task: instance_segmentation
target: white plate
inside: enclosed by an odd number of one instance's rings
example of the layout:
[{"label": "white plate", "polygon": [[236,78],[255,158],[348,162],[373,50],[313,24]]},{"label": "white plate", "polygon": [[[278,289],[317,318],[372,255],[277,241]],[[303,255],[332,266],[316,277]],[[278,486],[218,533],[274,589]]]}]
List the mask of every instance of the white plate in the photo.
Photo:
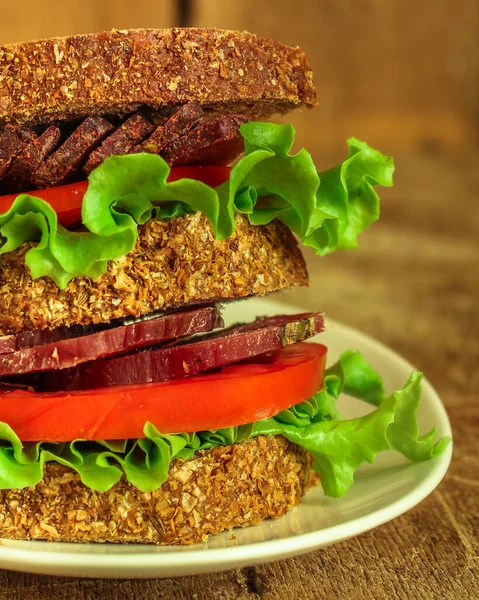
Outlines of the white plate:
[{"label": "white plate", "polygon": [[[0,546],[0,568],[44,574],[85,577],[128,578],[150,578],[179,576],[218,571],[248,566],[293,556],[333,544],[374,528],[400,515],[413,507],[433,491],[445,474],[451,459],[452,445],[436,460],[415,464],[408,463],[397,453],[389,452],[379,455],[374,465],[359,469],[353,486],[342,499],[325,498],[319,486],[308,492],[301,505],[280,519],[244,529],[237,529],[212,538],[208,543],[183,547],[158,547],[146,545],[99,545],[1,541]],[[359,349],[375,368],[382,374],[387,391],[391,391],[405,384],[412,368],[405,360],[381,344],[362,334],[338,323],[328,322],[328,329],[319,339],[329,347],[329,361],[333,362],[345,348]],[[441,436],[452,434],[446,412],[435,390],[425,381],[419,419],[421,430],[426,433],[435,423]],[[291,306],[268,298],[230,305],[227,310],[228,320],[251,319],[256,315],[302,312],[305,307]],[[371,409],[356,400],[341,398],[339,408],[346,417],[355,417]]]}]

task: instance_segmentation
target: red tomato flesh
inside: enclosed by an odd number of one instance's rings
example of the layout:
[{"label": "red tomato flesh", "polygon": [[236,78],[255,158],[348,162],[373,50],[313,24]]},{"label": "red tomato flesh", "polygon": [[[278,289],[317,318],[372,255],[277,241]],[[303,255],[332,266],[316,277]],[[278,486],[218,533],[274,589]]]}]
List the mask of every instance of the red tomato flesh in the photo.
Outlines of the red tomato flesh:
[{"label": "red tomato flesh", "polygon": [[274,416],[282,410],[306,400],[316,393],[322,385],[327,349],[324,345],[304,342],[284,348],[269,362],[230,365],[218,372],[158,383],[112,387],[68,393],[35,393],[21,390],[0,394],[0,421],[9,424],[23,442],[38,441],[65,442],[77,439],[94,440],[144,438],[143,429],[146,422],[152,422],[161,433],[190,432],[241,425]]},{"label": "red tomato flesh", "polygon": [[[88,181],[83,181],[76,183],[38,190],[24,193],[34,196],[48,202],[58,215],[59,223],[66,227],[81,221],[81,208],[84,195],[88,186]],[[8,211],[11,207],[14,201],[20,194],[16,193],[11,195],[0,196],[0,214]]]},{"label": "red tomato flesh", "polygon": [[[58,216],[59,223],[65,227],[81,221],[81,210],[82,202],[88,186],[87,180],[76,183],[33,191],[24,193],[40,198],[49,203],[56,212]],[[184,178],[196,179],[212,187],[216,187],[229,179],[231,168],[226,166],[189,166],[185,167],[172,167],[168,179],[168,183]],[[0,214],[7,212],[19,193],[0,196]]]}]

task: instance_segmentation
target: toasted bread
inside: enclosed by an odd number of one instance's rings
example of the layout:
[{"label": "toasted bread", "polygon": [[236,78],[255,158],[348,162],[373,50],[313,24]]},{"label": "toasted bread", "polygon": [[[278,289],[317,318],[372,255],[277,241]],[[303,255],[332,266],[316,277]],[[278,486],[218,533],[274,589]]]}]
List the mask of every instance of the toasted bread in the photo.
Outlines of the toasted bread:
[{"label": "toasted bread", "polygon": [[116,31],[12,44],[0,47],[0,125],[10,122],[34,125],[78,119],[88,115],[127,114],[144,105],[169,113],[180,104],[196,100],[212,113],[240,113],[249,118],[265,117],[275,113],[283,113],[300,106],[312,107],[317,104],[312,75],[306,56],[300,49],[243,32],[195,28]]},{"label": "toasted bread", "polygon": [[176,459],[172,462],[168,480],[158,489],[150,493],[143,493],[123,479],[107,492],[97,492],[85,486],[76,472],[56,463],[46,463],[43,480],[33,488],[0,490],[0,538],[78,542],[131,542],[165,544],[190,544],[206,540],[208,536],[235,527],[244,527],[258,523],[267,518],[277,518],[298,505],[307,487],[317,482],[319,477],[311,470],[311,459],[306,451],[281,436],[260,436],[249,441],[198,452],[189,460]]},{"label": "toasted bread", "polygon": [[290,230],[277,220],[265,226],[252,226],[242,214],[236,214],[236,230],[228,240],[216,240],[208,220],[201,212],[167,220],[152,219],[140,228],[139,238],[133,251],[109,265],[107,273],[95,281],[85,277],[73,279],[65,290],[60,290],[52,280],[44,278],[33,280],[23,258],[33,243],[25,244],[15,251],[0,256],[0,336],[25,330],[52,328],[77,324],[85,325],[129,317],[138,317],[155,311],[265,294],[309,283],[304,259]]}]

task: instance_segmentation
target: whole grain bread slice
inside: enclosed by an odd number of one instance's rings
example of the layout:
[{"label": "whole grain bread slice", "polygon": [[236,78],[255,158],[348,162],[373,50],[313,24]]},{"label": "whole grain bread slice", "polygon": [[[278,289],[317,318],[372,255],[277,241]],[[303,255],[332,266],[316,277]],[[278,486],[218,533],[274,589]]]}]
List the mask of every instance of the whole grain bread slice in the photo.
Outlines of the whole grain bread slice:
[{"label": "whole grain bread slice", "polygon": [[65,290],[60,290],[51,279],[43,278],[32,280],[24,259],[25,254],[34,244],[25,244],[15,251],[0,256],[0,336],[25,330],[53,328],[78,324],[87,325],[130,317],[139,317],[155,311],[266,294],[309,283],[304,259],[292,232],[277,219],[264,227],[251,225],[245,216],[237,213],[235,232],[226,240],[217,240],[206,217],[200,212],[168,220],[151,219],[140,228],[138,240],[134,249],[116,262],[110,262],[106,273],[95,281],[85,277],[72,280]]},{"label": "whole grain bread slice", "polygon": [[107,492],[96,492],[85,486],[77,473],[57,463],[46,463],[43,481],[34,487],[24,489],[0,490],[0,538],[78,542],[96,542],[174,544],[190,544],[206,540],[208,536],[235,527],[246,527],[268,518],[277,518],[298,505],[307,487],[318,482],[318,477],[311,469],[311,459],[307,452],[280,436],[260,436],[244,442],[199,452],[190,460],[177,459],[172,462],[168,480],[158,489],[150,493],[143,493],[123,479]]},{"label": "whole grain bread slice", "polygon": [[212,113],[240,113],[250,118],[266,117],[274,113],[283,113],[300,106],[314,107],[317,101],[307,57],[300,49],[244,32],[196,28],[174,28],[161,30],[145,29],[108,32],[11,44],[0,47],[0,127],[7,122],[37,124],[76,119],[87,115],[129,113],[144,104],[169,114],[174,107],[196,100]]}]

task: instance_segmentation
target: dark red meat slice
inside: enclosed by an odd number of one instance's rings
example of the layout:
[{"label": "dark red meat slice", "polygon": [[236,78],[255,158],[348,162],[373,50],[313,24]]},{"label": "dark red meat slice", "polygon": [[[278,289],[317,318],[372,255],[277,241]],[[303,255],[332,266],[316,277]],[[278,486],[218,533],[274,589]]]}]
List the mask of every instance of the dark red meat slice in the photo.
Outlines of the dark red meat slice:
[{"label": "dark red meat slice", "polygon": [[94,333],[111,328],[111,324],[99,324],[86,326],[78,325],[73,325],[69,327],[60,327],[52,330],[48,329],[27,331],[19,332],[18,334],[5,336],[0,337],[0,356],[24,349],[60,341],[66,339],[75,338]]},{"label": "dark red meat slice", "polygon": [[8,354],[13,352],[17,350],[16,339],[16,335],[9,335],[5,336],[0,336],[0,355]]},{"label": "dark red meat slice", "polygon": [[324,331],[324,317],[322,313],[313,313],[301,313],[293,315],[281,315],[262,317],[257,318],[253,323],[240,324],[234,325],[226,329],[207,335],[208,339],[212,339],[237,335],[266,328],[282,328],[281,341],[281,347],[285,347],[289,345],[303,341]]},{"label": "dark red meat slice", "polygon": [[203,111],[201,105],[196,102],[192,102],[183,106],[172,115],[163,125],[159,126],[147,140],[133,149],[133,153],[144,152],[155,154],[159,154],[164,147],[178,137],[184,135],[194,127],[200,120],[203,116]]},{"label": "dark red meat slice", "polygon": [[14,159],[25,147],[29,143],[37,136],[33,132],[8,124],[0,135],[0,180],[7,174]]},{"label": "dark red meat slice", "polygon": [[190,132],[176,139],[165,147],[161,154],[170,165],[195,165],[208,164],[223,165],[228,164],[244,151],[244,141],[239,131],[240,125],[248,121],[244,116],[228,115],[215,118],[210,121],[203,122]]},{"label": "dark red meat slice", "polygon": [[80,166],[86,158],[101,142],[114,129],[113,125],[103,118],[98,116],[91,116],[84,120],[67,139],[57,151],[53,154],[40,166],[35,175],[35,185],[40,188],[51,187],[64,184],[70,181],[74,176]]},{"label": "dark red meat slice", "polygon": [[142,352],[113,359],[108,359],[88,364],[82,364],[76,368],[46,374],[41,387],[47,391],[85,389],[121,384],[142,383],[167,380],[196,374],[278,350],[288,345],[302,341],[319,333],[324,329],[323,315],[316,313],[306,313],[297,315],[263,318],[251,324],[236,326],[201,338],[197,341]]},{"label": "dark red meat slice", "polygon": [[208,332],[221,325],[221,320],[218,309],[213,306],[178,312],[101,331],[84,336],[66,339],[24,349],[8,354],[4,354],[0,361],[0,375],[1,377],[59,369],[68,369],[81,363],[140,349],[165,341],[200,332]]},{"label": "dark red meat slice", "polygon": [[176,158],[170,157],[167,161],[171,166],[194,165],[214,165],[219,166],[231,164],[236,158],[244,152],[244,139],[239,135],[230,139],[219,139],[211,143],[204,147],[200,147],[196,149],[191,148],[186,154],[179,154]]},{"label": "dark red meat slice", "polygon": [[87,175],[109,156],[129,154],[132,148],[144,140],[155,128],[154,124],[140,113],[136,113],[125,121],[117,130],[107,137],[99,147],[91,153],[83,169],[84,173]]},{"label": "dark red meat slice", "polygon": [[29,189],[33,184],[34,175],[37,170],[45,159],[50,155],[60,142],[61,136],[60,130],[54,126],[50,126],[40,135],[31,141],[18,155],[12,162],[11,167],[2,183],[8,189],[16,190],[21,189]]}]

